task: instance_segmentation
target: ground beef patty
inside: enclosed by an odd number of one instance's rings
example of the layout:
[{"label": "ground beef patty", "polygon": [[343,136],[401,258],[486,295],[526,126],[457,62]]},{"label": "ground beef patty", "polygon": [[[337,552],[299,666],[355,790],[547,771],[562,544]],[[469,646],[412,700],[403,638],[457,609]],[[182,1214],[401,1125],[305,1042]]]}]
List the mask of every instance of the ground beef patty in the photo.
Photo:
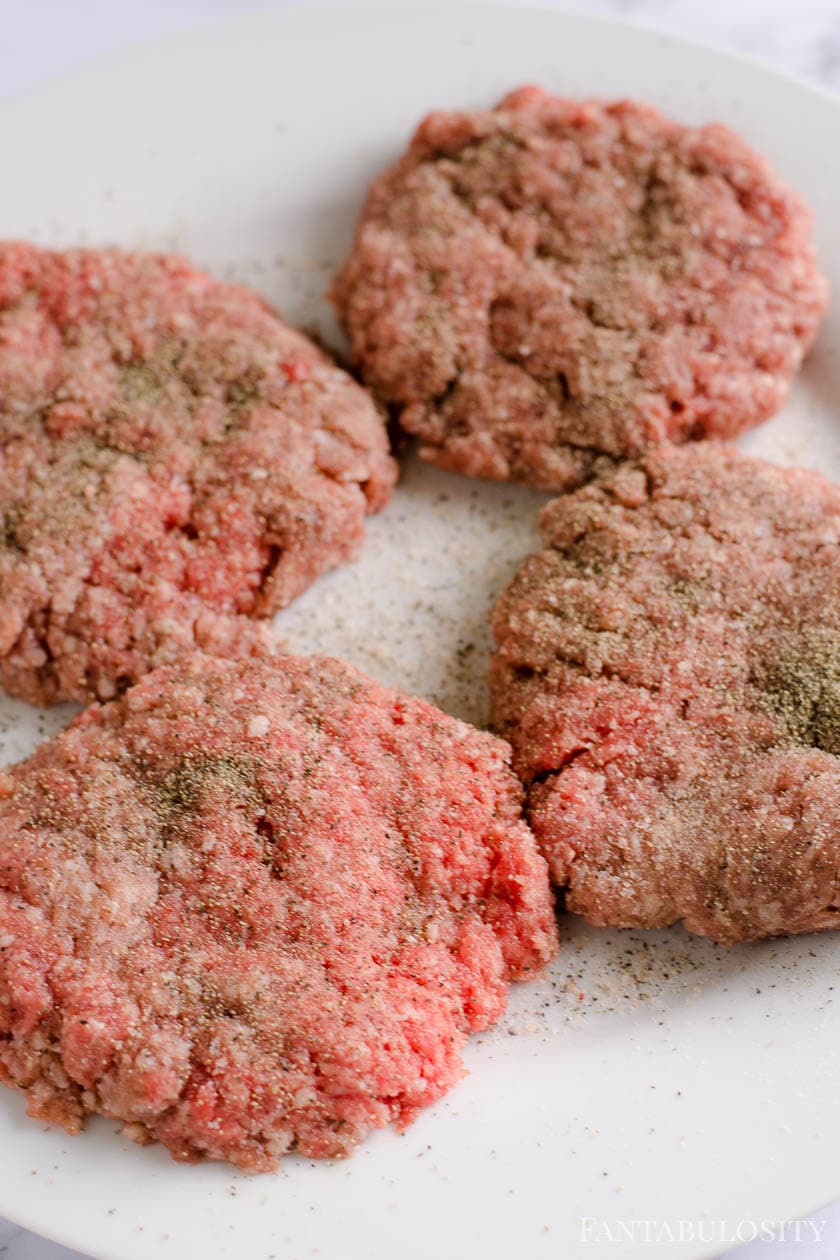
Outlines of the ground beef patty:
[{"label": "ground beef patty", "polygon": [[338,660],[280,657],[234,662],[199,656],[154,672],[112,703],[91,708],[0,779],[0,1076],[27,1092],[30,1114],[77,1131],[89,1111],[120,1118],[136,1140],[159,1139],[178,1159],[223,1158],[250,1170],[270,1169],[288,1149],[314,1156],[343,1155],[373,1127],[405,1124],[460,1077],[464,1038],[501,1016],[507,981],[526,977],[554,954],[556,931],[546,866],[521,815],[521,795],[505,743],[449,717],[422,700],[385,689]]},{"label": "ground beef patty", "polygon": [[654,452],[639,462],[604,471],[591,485],[547,505],[541,519],[545,548],[527,560],[495,608],[493,624],[499,647],[491,670],[495,725],[514,743],[515,765],[528,785],[531,823],[570,908],[597,924],[658,927],[682,918],[689,929],[724,942],[840,927],[840,490],[815,472],[780,468],[713,443]]},{"label": "ground beef patty", "polygon": [[425,458],[469,475],[528,481],[544,488],[568,489],[586,477],[594,453],[633,455],[666,438],[730,437],[775,413],[813,338],[827,299],[827,285],[815,266],[808,210],[761,159],[725,126],[682,127],[645,105],[567,101],[530,87],[514,92],[493,111],[432,114],[422,123],[405,156],[373,183],[350,256],[335,284],[335,297],[366,379],[399,413],[404,428],[419,435]]},{"label": "ground beef patty", "polygon": [[302,335],[283,324],[256,293],[197,274],[183,259],[109,251],[45,252],[25,244],[0,244],[0,679],[9,692],[41,704],[64,698],[106,697],[183,648],[242,652],[265,645],[268,631],[246,619],[266,617],[295,597],[322,572],[355,554],[362,539],[365,513],[383,506],[395,477],[382,420],[367,394]]}]

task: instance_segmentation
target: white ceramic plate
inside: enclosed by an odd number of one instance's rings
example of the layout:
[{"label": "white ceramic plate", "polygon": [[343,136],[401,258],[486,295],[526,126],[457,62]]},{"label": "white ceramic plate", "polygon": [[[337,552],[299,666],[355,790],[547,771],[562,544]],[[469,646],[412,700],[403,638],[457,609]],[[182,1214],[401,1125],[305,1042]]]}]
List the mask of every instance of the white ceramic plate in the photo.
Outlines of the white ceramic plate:
[{"label": "white ceramic plate", "polygon": [[[134,1148],[103,1121],[73,1140],[24,1118],[22,1100],[8,1091],[0,1095],[0,1214],[96,1256],[124,1260],[246,1257],[250,1260],[423,1260],[467,1255],[562,1260],[593,1254],[582,1217],[605,1222],[619,1240],[605,1250],[615,1260],[650,1254],[640,1221],[695,1237],[665,1247],[666,1255],[693,1260],[719,1252],[742,1223],[800,1215],[840,1193],[835,1134],[840,1130],[840,1008],[833,1000],[840,939],[809,937],[726,951],[681,933],[596,932],[572,921],[552,974],[515,992],[507,1021],[470,1045],[466,1081],[403,1135],[377,1134],[347,1163],[316,1165],[289,1157],[278,1175],[247,1178],[221,1166],[178,1167],[158,1148]],[[642,97],[689,122],[723,118],[768,155],[813,204],[823,262],[840,293],[839,103],[753,64],[674,38],[614,23],[516,7],[349,4],[336,8],[286,8],[188,33],[63,78],[0,111],[0,233],[55,243],[88,242],[178,248],[215,271],[259,286],[294,321],[333,329],[322,291],[345,248],[366,183],[431,106],[486,106],[520,81],[537,81],[565,93]],[[465,481],[409,462],[394,502],[370,527],[369,543],[359,563],[321,582],[277,621],[293,648],[339,652],[381,679],[420,691],[461,716],[483,720],[487,605],[534,541],[535,491]],[[840,476],[840,322],[837,307],[786,411],[743,444],[776,460],[813,465]],[[0,710],[4,756],[17,758],[64,718],[3,700]]]}]

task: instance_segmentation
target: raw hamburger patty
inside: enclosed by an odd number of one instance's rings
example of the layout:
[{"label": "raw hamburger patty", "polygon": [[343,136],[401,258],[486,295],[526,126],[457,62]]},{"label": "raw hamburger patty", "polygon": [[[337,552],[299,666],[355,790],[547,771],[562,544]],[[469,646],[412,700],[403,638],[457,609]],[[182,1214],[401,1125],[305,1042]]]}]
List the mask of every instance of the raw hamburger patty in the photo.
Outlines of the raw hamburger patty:
[{"label": "raw hamburger patty", "polygon": [[27,1091],[30,1114],[76,1132],[90,1111],[120,1118],[136,1141],[159,1139],[177,1159],[223,1158],[250,1170],[270,1169],[291,1148],[312,1156],[344,1155],[373,1127],[407,1123],[462,1075],[460,1050],[469,1032],[485,1028],[502,1014],[507,981],[526,977],[554,954],[557,937],[546,868],[520,812],[521,787],[508,767],[509,747],[417,699],[383,688],[339,660],[283,657],[234,662],[197,656],[154,672],[109,705],[94,706],[0,779],[0,1076]]},{"label": "raw hamburger patty", "polygon": [[569,908],[597,924],[658,928],[683,918],[686,928],[724,942],[840,927],[840,490],[815,472],[780,468],[719,445],[668,448],[601,474],[592,484],[545,507],[542,517],[543,550],[527,559],[492,616],[499,648],[491,671],[495,725],[514,742],[515,765],[528,785],[531,823]]},{"label": "raw hamburger patty", "polygon": [[302,335],[283,324],[259,296],[244,288],[214,281],[178,258],[95,250],[43,251],[26,244],[0,244],[0,680],[9,692],[36,702],[109,695],[184,648],[244,652],[265,647],[269,632],[247,619],[267,617],[303,591],[318,575],[356,553],[363,535],[365,513],[383,506],[395,477],[381,417],[364,391]]},{"label": "raw hamburger patty", "polygon": [[335,298],[368,383],[399,411],[403,427],[421,438],[421,454],[440,465],[471,475],[528,481],[545,488],[567,489],[583,481],[595,454],[635,455],[663,439],[730,437],[776,412],[813,338],[827,300],[827,284],[815,267],[808,209],[734,133],[720,125],[684,128],[642,104],[567,101],[527,87],[511,94],[494,111],[431,114],[420,126],[406,154],[372,184],[351,253],[335,284]]}]

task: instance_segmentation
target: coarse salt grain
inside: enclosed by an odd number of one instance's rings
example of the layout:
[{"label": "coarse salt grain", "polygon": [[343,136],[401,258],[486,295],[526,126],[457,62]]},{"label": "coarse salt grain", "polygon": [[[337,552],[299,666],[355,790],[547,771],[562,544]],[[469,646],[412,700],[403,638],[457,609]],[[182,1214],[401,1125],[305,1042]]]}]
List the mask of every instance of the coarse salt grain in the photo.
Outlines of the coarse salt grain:
[{"label": "coarse salt grain", "polygon": [[269,731],[269,719],[264,715],[256,715],[250,721],[247,733],[250,738],[258,738],[264,736]]}]

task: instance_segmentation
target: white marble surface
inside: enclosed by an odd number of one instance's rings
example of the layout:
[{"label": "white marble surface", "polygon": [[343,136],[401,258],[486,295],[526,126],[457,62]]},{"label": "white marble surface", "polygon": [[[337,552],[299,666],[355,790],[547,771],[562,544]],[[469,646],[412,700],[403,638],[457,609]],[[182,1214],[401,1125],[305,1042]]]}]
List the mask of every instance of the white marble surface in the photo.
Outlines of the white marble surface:
[{"label": "white marble surface", "polygon": [[[0,97],[21,92],[50,76],[98,54],[208,19],[261,6],[237,0],[24,0],[0,0]],[[564,6],[594,13],[613,14],[680,31],[759,57],[840,92],[840,0],[591,0],[586,4]],[[791,1228],[785,1240],[750,1244],[731,1255],[738,1260],[831,1260],[840,1254],[840,1202],[814,1216],[797,1231]],[[0,1220],[0,1260],[82,1260],[78,1255]],[[656,1255],[667,1255],[667,1248],[653,1246]]]}]

